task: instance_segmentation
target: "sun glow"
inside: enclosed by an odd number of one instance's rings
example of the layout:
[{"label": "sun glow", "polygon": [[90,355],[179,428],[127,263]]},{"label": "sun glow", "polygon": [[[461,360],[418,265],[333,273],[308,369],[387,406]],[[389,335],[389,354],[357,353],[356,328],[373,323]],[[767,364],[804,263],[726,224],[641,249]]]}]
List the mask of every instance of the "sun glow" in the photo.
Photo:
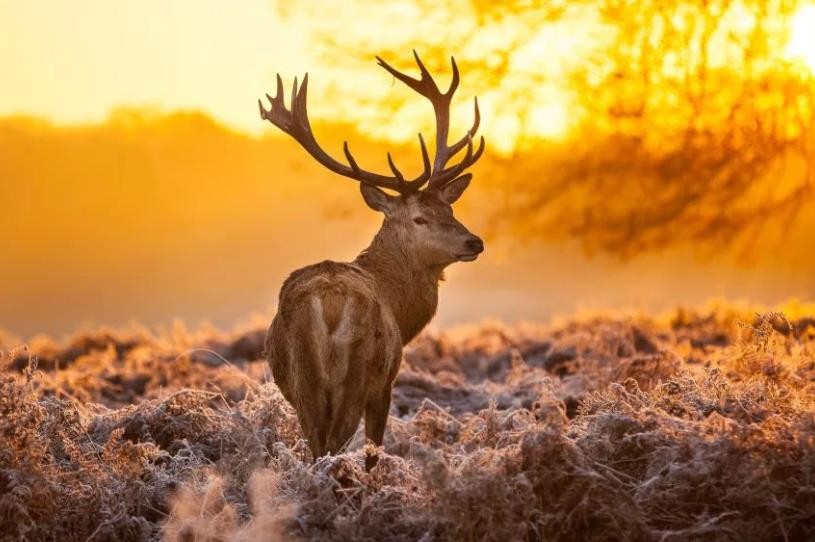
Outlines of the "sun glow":
[{"label": "sun glow", "polygon": [[[530,26],[521,16],[509,16],[470,33],[481,22],[474,8],[450,19],[437,9],[429,19],[427,10],[408,0],[386,3],[370,0],[340,3],[326,17],[321,2],[293,3],[301,7],[279,9],[285,2],[250,0],[233,5],[216,0],[148,0],[120,3],[100,0],[0,2],[0,19],[15,21],[0,37],[0,71],[7,76],[0,97],[0,115],[32,115],[60,123],[90,123],[103,121],[112,110],[126,105],[169,111],[180,109],[202,111],[231,128],[250,134],[277,133],[257,117],[256,98],[274,87],[274,74],[281,73],[289,85],[294,76],[311,71],[309,108],[314,122],[346,124],[374,139],[415,144],[417,131],[432,134],[433,118],[427,104],[397,84],[373,62],[377,53],[415,74],[408,50],[416,46],[444,85],[451,74],[446,56],[453,53],[464,67],[462,87],[452,108],[453,131],[460,132],[468,127],[472,116],[472,97],[478,94],[484,134],[490,134],[490,150],[507,153],[529,143],[571,138],[585,120],[579,103],[586,92],[573,88],[572,74],[592,70],[605,73],[592,59],[601,58],[615,38],[615,28],[590,8],[572,7],[560,19]],[[811,0],[792,17],[787,46],[777,44],[786,36],[776,33],[772,58],[785,57],[815,72],[815,3]],[[756,16],[743,1],[730,6],[720,25],[728,32],[746,36],[756,24]],[[341,48],[335,58],[327,58],[318,45],[327,36],[342,36],[351,24],[358,39]],[[669,51],[662,68],[655,65],[652,74],[663,68],[665,78],[678,80],[686,70],[689,56]],[[711,42],[711,62],[727,66],[741,51],[719,36]],[[670,22],[684,33],[693,22],[693,10],[677,11]],[[81,26],[62,24],[66,20],[82,21]],[[449,12],[453,2],[439,2]],[[446,36],[443,43],[427,36]],[[54,89],[59,89],[60,100],[53,100]],[[434,43],[440,51],[433,60]],[[672,96],[673,86],[662,93]]]},{"label": "sun glow", "polygon": [[806,64],[811,71],[815,74],[815,5],[810,4],[799,10],[793,17],[791,23],[790,39],[787,49],[787,53],[790,57],[801,61]]}]

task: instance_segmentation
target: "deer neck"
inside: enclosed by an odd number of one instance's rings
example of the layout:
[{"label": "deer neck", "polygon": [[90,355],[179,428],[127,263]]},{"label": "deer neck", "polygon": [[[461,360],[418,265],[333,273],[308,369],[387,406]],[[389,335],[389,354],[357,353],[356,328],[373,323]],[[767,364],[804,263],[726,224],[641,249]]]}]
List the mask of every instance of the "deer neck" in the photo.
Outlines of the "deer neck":
[{"label": "deer neck", "polygon": [[403,345],[413,339],[427,324],[435,314],[438,300],[438,283],[442,278],[443,266],[430,266],[421,262],[419,256],[402,237],[397,229],[385,226],[377,234],[369,247],[358,256],[355,263],[370,273],[375,278],[377,289],[390,308],[400,330]]}]

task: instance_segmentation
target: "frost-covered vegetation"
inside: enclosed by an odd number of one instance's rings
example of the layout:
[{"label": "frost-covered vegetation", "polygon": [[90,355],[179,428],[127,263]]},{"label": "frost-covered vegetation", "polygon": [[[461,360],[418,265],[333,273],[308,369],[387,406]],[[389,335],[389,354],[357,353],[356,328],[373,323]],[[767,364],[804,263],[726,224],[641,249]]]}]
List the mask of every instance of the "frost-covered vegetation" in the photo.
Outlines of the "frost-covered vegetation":
[{"label": "frost-covered vegetation", "polygon": [[815,540],[815,309],[798,306],[781,313],[758,313],[722,305],[701,311],[678,311],[660,318],[643,315],[590,315],[541,326],[490,324],[420,337],[408,349],[394,392],[390,421],[378,467],[366,474],[360,431],[343,454],[312,462],[293,413],[271,381],[262,357],[263,325],[225,333],[212,330],[189,332],[180,327],[158,335],[141,330],[85,331],[61,344],[42,337],[25,346],[0,334],[3,368],[0,383],[0,538],[14,540],[514,540]]}]

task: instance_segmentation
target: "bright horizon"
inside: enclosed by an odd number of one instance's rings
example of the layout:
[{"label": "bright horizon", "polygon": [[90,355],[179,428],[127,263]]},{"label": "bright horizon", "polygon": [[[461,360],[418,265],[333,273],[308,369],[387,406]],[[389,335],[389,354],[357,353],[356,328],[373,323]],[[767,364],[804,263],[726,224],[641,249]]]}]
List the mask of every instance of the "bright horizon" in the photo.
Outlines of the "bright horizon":
[{"label": "bright horizon", "polygon": [[201,110],[230,127],[251,133],[260,133],[264,127],[257,117],[256,98],[273,83],[276,70],[286,73],[297,73],[310,63],[297,31],[282,23],[268,0],[249,0],[232,3],[209,0],[110,2],[103,0],[81,0],[66,2],[0,0],[0,18],[11,23],[0,35],[0,69],[4,74],[4,89],[0,96],[0,115],[33,115],[60,124],[99,123],[120,107],[147,107],[162,110]]},{"label": "bright horizon", "polygon": [[[0,100],[0,116],[34,116],[61,125],[101,123],[119,108],[153,109],[159,111],[200,110],[232,129],[252,135],[268,134],[273,130],[258,118],[257,101],[265,92],[274,93],[276,72],[282,74],[287,91],[293,77],[311,71],[309,108],[312,118],[349,122],[359,127],[361,132],[382,139],[414,142],[416,129],[429,130],[427,105],[419,101],[407,104],[396,118],[380,106],[398,100],[400,89],[394,91],[391,78],[375,65],[373,49],[369,59],[356,59],[366,70],[349,74],[347,69],[325,66],[311,51],[309,40],[319,25],[301,14],[284,21],[270,0],[225,3],[217,0],[181,0],[169,3],[153,0],[134,3],[114,3],[101,0],[84,0],[55,4],[41,0],[22,3],[0,0],[0,17],[13,23],[0,37],[0,68],[7,76]],[[454,123],[469,124],[474,94],[479,95],[484,127],[515,134],[519,129],[512,120],[491,113],[501,96],[501,89],[464,89],[457,100]],[[549,88],[545,102],[531,113],[543,135],[562,135],[568,122],[563,95]],[[391,12],[417,17],[409,1],[382,7],[381,17]],[[539,42],[516,54],[520,67],[530,64]],[[347,104],[366,100],[369,94],[374,105],[355,109]],[[497,142],[495,148],[509,150],[510,142]],[[339,7],[338,17],[357,16]],[[449,77],[449,68],[439,76],[443,82]],[[340,94],[346,98],[325,99]]]},{"label": "bright horizon", "polygon": [[[391,77],[376,67],[373,56],[381,51],[372,50],[369,59],[352,59],[364,72],[325,64],[310,45],[315,33],[341,25],[349,17],[358,17],[357,10],[333,5],[334,16],[317,21],[302,13],[281,14],[270,0],[249,0],[233,3],[210,0],[111,2],[103,0],[64,2],[0,0],[0,18],[13,22],[0,35],[0,69],[6,75],[0,99],[0,116],[29,115],[60,124],[99,123],[121,107],[151,108],[161,111],[200,110],[231,128],[251,135],[270,134],[270,127],[258,119],[256,101],[265,92],[273,92],[275,73],[282,73],[288,89],[292,77],[312,72],[310,109],[313,118],[353,123],[368,135],[391,140],[414,141],[416,129],[429,130],[427,106],[419,101],[400,103],[398,111],[384,111],[406,96],[393,88]],[[479,95],[485,130],[505,134],[504,138],[490,143],[498,151],[510,151],[522,130],[543,138],[561,138],[575,121],[567,95],[558,79],[564,63],[576,62],[589,53],[594,22],[582,14],[576,20],[588,30],[589,37],[575,31],[571,23],[549,25],[512,54],[512,66],[520,78],[526,73],[548,73],[545,87],[536,92],[523,127],[502,106],[513,89],[491,87],[483,82],[463,89],[457,98],[454,123],[469,124],[472,95]],[[815,5],[804,5],[792,19],[788,45],[781,55],[815,70],[815,34],[809,30],[815,20]],[[410,2],[396,2],[376,9],[364,30],[383,46],[395,42],[394,35],[407,30],[389,26],[387,32],[379,32],[379,22],[396,17],[406,21],[422,16]],[[505,34],[479,37],[484,49],[504,47]],[[465,43],[450,52],[475,56]]]}]

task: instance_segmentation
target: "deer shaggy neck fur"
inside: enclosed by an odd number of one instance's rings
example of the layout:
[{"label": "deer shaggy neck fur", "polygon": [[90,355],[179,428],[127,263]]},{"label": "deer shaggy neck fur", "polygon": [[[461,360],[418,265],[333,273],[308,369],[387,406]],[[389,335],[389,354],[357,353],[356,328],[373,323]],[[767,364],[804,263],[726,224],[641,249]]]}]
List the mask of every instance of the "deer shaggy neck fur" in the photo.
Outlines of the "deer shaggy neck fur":
[{"label": "deer shaggy neck fur", "polygon": [[374,279],[375,288],[386,300],[400,331],[400,338],[402,345],[407,344],[426,326],[435,314],[438,302],[438,284],[442,277],[444,266],[421,261],[412,242],[400,227],[395,223],[386,221],[368,248],[359,255],[354,263],[369,272]]}]

